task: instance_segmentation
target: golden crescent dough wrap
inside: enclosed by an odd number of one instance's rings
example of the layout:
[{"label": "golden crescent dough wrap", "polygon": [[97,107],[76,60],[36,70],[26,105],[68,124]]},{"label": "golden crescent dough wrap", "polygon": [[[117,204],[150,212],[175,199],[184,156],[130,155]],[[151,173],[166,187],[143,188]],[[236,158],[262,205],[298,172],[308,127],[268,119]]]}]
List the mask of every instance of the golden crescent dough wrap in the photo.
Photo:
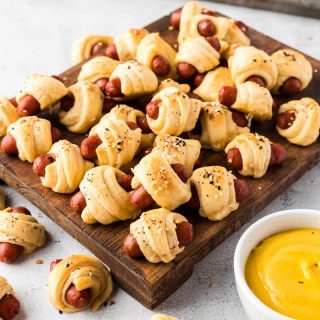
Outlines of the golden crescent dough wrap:
[{"label": "golden crescent dough wrap", "polygon": [[78,82],[68,88],[70,94],[72,94],[74,98],[74,104],[69,111],[65,111],[61,110],[59,114],[59,118],[61,123],[66,126],[69,131],[76,133],[85,133],[94,125],[99,121],[102,115],[103,101],[103,95],[101,91],[98,86],[88,81],[81,81],[83,82]]},{"label": "golden crescent dough wrap", "polygon": [[157,150],[166,155],[167,158],[170,164],[183,164],[188,173],[190,177],[195,163],[198,159],[200,155],[201,145],[198,140],[188,139],[184,139],[180,137],[172,136],[168,134],[161,134],[156,137],[153,148],[152,152]]},{"label": "golden crescent dough wrap", "polygon": [[113,119],[109,117],[103,117],[99,123],[90,130],[89,136],[96,134],[98,135],[102,142],[96,149],[97,157],[97,165],[109,165],[118,168],[132,161],[139,148],[141,140],[141,129],[138,128],[132,131],[124,121]]},{"label": "golden crescent dough wrap", "polygon": [[[135,109],[131,107],[124,104],[120,104],[115,107],[111,109],[111,111],[102,117],[101,122],[103,122],[105,118],[110,118],[116,120],[121,120],[125,122],[133,122],[137,124],[137,118],[140,117],[145,117],[145,115],[141,110]],[[140,147],[143,149],[152,146],[153,142],[155,138],[155,134],[153,133],[142,133],[141,136],[141,140]]]},{"label": "golden crescent dough wrap", "polygon": [[105,56],[100,56],[90,59],[89,61],[82,65],[80,72],[78,76],[78,81],[89,81],[93,83],[94,83],[98,80],[104,78],[110,78],[111,75],[114,70],[120,63],[119,61],[110,58]]},{"label": "golden crescent dough wrap", "polygon": [[191,192],[189,182],[184,183],[174,171],[171,166],[171,164],[165,155],[158,150],[156,150],[142,158],[139,163],[132,170],[134,174],[134,178],[132,182],[132,187],[135,189],[142,185],[158,205],[169,210],[173,210],[182,204],[187,202],[191,197]]},{"label": "golden crescent dough wrap", "polygon": [[245,82],[249,77],[254,76],[258,76],[264,79],[267,88],[270,90],[275,86],[277,80],[278,72],[277,66],[270,56],[265,52],[252,46],[245,46],[237,48],[232,56],[228,59],[228,64],[233,80],[235,84],[239,84]]},{"label": "golden crescent dough wrap", "polygon": [[38,101],[40,105],[40,109],[43,110],[53,105],[59,101],[63,97],[68,93],[68,91],[64,84],[60,81],[52,77],[47,75],[37,74],[36,73],[29,76],[25,79],[23,87],[21,91],[17,94],[16,99],[18,105],[25,96],[30,95],[34,97]]},{"label": "golden crescent dough wrap", "polygon": [[176,255],[180,253],[184,250],[184,247],[179,247],[179,244],[176,232],[176,224],[187,221],[185,217],[179,214],[163,208],[159,208],[142,213],[139,219],[130,225],[130,233],[135,237],[142,252],[147,260],[152,263],[157,263],[161,262],[168,263],[174,259],[175,259]]},{"label": "golden crescent dough wrap", "polygon": [[179,136],[183,132],[191,131],[195,126],[199,116],[202,102],[196,99],[191,99],[180,89],[173,87],[167,87],[155,95],[152,100],[161,100],[159,107],[159,114],[157,119],[152,119],[147,114],[147,119],[150,129],[157,134],[169,134]]},{"label": "golden crescent dough wrap", "polygon": [[273,99],[270,92],[267,88],[262,87],[256,83],[251,81],[247,81],[236,86],[237,90],[237,97],[235,103],[230,107],[233,109],[245,113],[250,117],[261,121],[270,120],[272,117],[272,113]]},{"label": "golden crescent dough wrap", "polygon": [[75,40],[72,45],[72,50],[71,54],[72,56],[72,60],[74,64],[77,64],[87,59],[92,55],[91,53],[94,46],[99,43],[106,45],[108,45],[112,43],[113,42],[113,38],[109,36],[103,35],[88,35],[81,38]]},{"label": "golden crescent dough wrap", "polygon": [[84,178],[80,184],[80,189],[86,200],[86,206],[82,212],[81,217],[85,223],[92,224],[98,222],[102,224],[109,224],[121,220],[135,219],[140,213],[140,211],[133,207],[130,202],[130,194],[120,186],[117,180],[117,176],[125,175],[123,172],[115,168],[108,166],[98,166],[86,172]]},{"label": "golden crescent dough wrap", "polygon": [[50,188],[54,191],[60,193],[71,193],[78,189],[80,183],[84,176],[85,172],[93,167],[93,163],[84,159],[81,154],[79,146],[72,143],[66,140],[61,140],[53,144],[52,148],[48,152],[48,154],[53,154],[55,158],[54,162],[46,166],[45,171],[45,176],[40,178],[43,186]]},{"label": "golden crescent dough wrap", "polygon": [[250,39],[246,35],[235,23],[235,21],[229,18],[217,16],[213,16],[205,14],[206,9],[197,1],[189,1],[183,6],[181,14],[180,23],[180,31],[178,37],[178,42],[180,46],[188,37],[196,37],[201,36],[198,29],[198,25],[200,21],[205,20],[210,20],[215,27],[216,31],[214,35],[215,37],[228,43],[229,44],[235,44],[243,46],[247,46],[250,45]]},{"label": "golden crescent dough wrap", "polygon": [[291,111],[295,113],[295,119],[292,124],[288,129],[282,129],[277,126],[277,130],[280,135],[288,139],[289,142],[295,144],[305,146],[309,145],[316,141],[319,135],[320,125],[320,107],[316,101],[310,98],[303,98],[299,100],[294,100],[284,104],[279,107],[279,113],[283,113],[287,111]]},{"label": "golden crescent dough wrap", "polygon": [[0,97],[0,137],[4,136],[5,135],[10,124],[11,124],[18,120],[19,118],[16,107],[12,104],[8,98],[1,96]]},{"label": "golden crescent dough wrap", "polygon": [[243,165],[242,170],[238,170],[241,175],[246,176],[252,176],[255,178],[259,178],[263,176],[266,172],[268,168],[271,156],[271,143],[269,139],[263,136],[256,133],[242,133],[236,137],[226,146],[225,150],[226,154],[230,149],[234,148],[238,148],[241,154]]},{"label": "golden crescent dough wrap", "polygon": [[[76,312],[91,307],[94,311],[98,310],[103,303],[109,298],[112,292],[113,288],[112,280],[109,272],[105,266],[97,259],[87,255],[80,254],[78,255],[72,255],[64,259],[54,267],[49,276],[48,285],[48,289],[49,299],[51,303],[55,308],[64,312]],[[92,295],[91,302],[88,307],[81,309],[76,308],[68,304],[65,297],[67,291],[71,284],[75,286],[77,291],[81,291],[90,288]]]},{"label": "golden crescent dough wrap", "polygon": [[158,85],[158,80],[154,72],[145,66],[135,61],[131,60],[118,65],[115,69],[111,75],[110,80],[115,78],[119,78],[121,82],[121,91],[124,96],[123,98],[117,98],[117,100],[122,100],[128,98],[134,98],[143,95],[150,94],[157,89]]},{"label": "golden crescent dough wrap", "polygon": [[23,161],[33,162],[37,156],[47,153],[50,149],[52,145],[51,124],[48,120],[36,117],[37,116],[29,116],[20,118],[9,126],[7,132],[15,138],[18,151],[19,158]]},{"label": "golden crescent dough wrap", "polygon": [[[183,43],[186,38],[192,36],[190,32],[190,30],[193,19],[194,16],[197,15],[201,14],[204,8],[202,4],[200,2],[196,1],[188,1],[183,7],[181,12],[180,21],[180,25],[178,37],[178,42],[179,44]],[[196,35],[197,37],[201,34],[197,33]]]},{"label": "golden crescent dough wrap", "polygon": [[0,301],[4,296],[8,295],[12,295],[15,296],[15,295],[14,291],[12,287],[7,281],[4,277],[0,276]]},{"label": "golden crescent dough wrap", "polygon": [[114,43],[116,47],[117,53],[120,61],[137,60],[137,53],[138,47],[141,41],[149,34],[148,30],[144,29],[131,29],[126,32],[122,34],[115,38]]},{"label": "golden crescent dough wrap", "polygon": [[142,64],[146,66],[150,69],[152,69],[152,65],[153,59],[157,56],[161,56],[166,59],[170,66],[170,73],[165,77],[173,78],[177,78],[176,71],[175,63],[176,51],[157,33],[152,33],[148,35],[140,42],[137,53],[137,61]]},{"label": "golden crescent dough wrap", "polygon": [[215,50],[207,40],[203,37],[199,36],[194,38],[186,38],[184,42],[180,45],[179,50],[176,56],[175,62],[177,63],[185,62],[190,64],[196,68],[199,73],[203,73],[208,71],[219,65],[220,61],[220,56],[219,52]]},{"label": "golden crescent dough wrap", "polygon": [[174,87],[178,89],[179,89],[185,93],[189,93],[190,91],[190,85],[186,84],[181,84],[177,82],[172,79],[168,78],[169,79],[162,80],[159,85],[157,90],[154,93],[154,95],[161,91],[162,90],[168,87]]},{"label": "golden crescent dough wrap", "polygon": [[179,320],[178,318],[174,317],[161,314],[153,314],[155,315],[151,316],[150,320]]},{"label": "golden crescent dough wrap", "polygon": [[221,151],[234,137],[243,132],[248,132],[251,130],[247,127],[240,127],[233,121],[232,116],[232,112],[225,107],[221,104],[217,102],[203,103],[202,113],[200,117],[201,126],[202,130],[200,134],[193,132],[189,134],[191,138],[198,139],[200,142],[203,148],[210,148],[216,151]]},{"label": "golden crescent dough wrap", "polygon": [[45,233],[45,229],[43,225],[38,223],[36,219],[30,215],[28,215],[21,213],[15,213],[11,212],[11,208],[9,208],[0,211],[0,243],[9,243],[18,245],[24,248],[23,254],[28,254],[32,253],[36,249],[41,247],[44,245],[46,236]]},{"label": "golden crescent dough wrap", "polygon": [[207,218],[212,221],[217,221],[221,220],[227,216],[233,211],[237,209],[239,204],[236,200],[234,181],[236,178],[231,172],[226,170],[226,168],[219,166],[211,166],[209,167],[203,167],[195,170],[190,178],[191,184],[195,186],[198,196],[200,204],[199,213],[202,216]]},{"label": "golden crescent dough wrap", "polygon": [[313,72],[311,63],[306,59],[304,55],[292,49],[286,49],[278,50],[271,55],[272,60],[276,63],[278,71],[278,76],[276,84],[272,89],[273,93],[279,94],[280,92],[279,90],[286,80],[291,77],[299,79],[301,83],[301,90],[305,89],[311,81],[313,76]]},{"label": "golden crescent dough wrap", "polygon": [[233,86],[233,81],[229,69],[225,67],[220,67],[208,72],[205,76],[202,82],[194,91],[194,93],[200,96],[203,101],[211,102],[212,101],[219,101],[219,93],[220,89],[224,86]]}]

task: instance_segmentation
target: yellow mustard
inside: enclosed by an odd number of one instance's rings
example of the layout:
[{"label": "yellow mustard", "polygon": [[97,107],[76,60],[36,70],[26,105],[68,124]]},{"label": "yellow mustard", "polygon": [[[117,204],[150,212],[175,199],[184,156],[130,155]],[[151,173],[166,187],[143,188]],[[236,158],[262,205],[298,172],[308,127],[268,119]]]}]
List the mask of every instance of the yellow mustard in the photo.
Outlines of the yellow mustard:
[{"label": "yellow mustard", "polygon": [[320,229],[313,229],[304,229],[292,230],[279,233],[265,239],[252,251],[247,261],[245,268],[245,275],[247,283],[256,296],[265,304],[274,310],[282,314],[295,319],[304,320],[320,320]]}]

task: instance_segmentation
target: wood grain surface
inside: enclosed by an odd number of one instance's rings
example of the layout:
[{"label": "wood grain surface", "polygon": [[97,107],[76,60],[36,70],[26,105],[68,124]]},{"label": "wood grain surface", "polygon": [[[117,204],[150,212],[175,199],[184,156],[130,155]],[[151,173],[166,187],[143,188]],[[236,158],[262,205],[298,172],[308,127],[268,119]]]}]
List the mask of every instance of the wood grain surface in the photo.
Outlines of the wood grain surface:
[{"label": "wood grain surface", "polygon": [[301,16],[305,16],[315,18],[320,18],[320,0],[212,0],[215,2],[219,2],[225,4],[233,4],[233,5],[249,7],[266,10],[285,13],[290,14]]},{"label": "wood grain surface", "polygon": [[[306,148],[291,145],[276,133],[274,121],[261,124],[255,124],[253,130],[266,135],[273,141],[282,143],[288,151],[288,159],[282,168],[271,168],[261,180],[245,179],[249,184],[251,195],[240,207],[223,221],[214,223],[202,218],[195,212],[186,212],[181,210],[194,225],[194,240],[173,262],[166,264],[152,264],[143,259],[132,259],[122,253],[122,242],[129,229],[130,221],[117,223],[108,226],[96,225],[86,225],[81,219],[69,206],[69,201],[71,196],[58,194],[42,186],[38,177],[33,174],[31,165],[21,161],[16,157],[6,155],[0,152],[0,178],[9,184],[42,210],[48,216],[110,267],[114,278],[121,287],[146,306],[150,308],[155,307],[175,291],[192,273],[194,265],[234,232],[247,222],[282,192],[285,190],[318,162],[320,157],[320,148],[318,142]],[[250,28],[249,35],[254,45],[270,53],[286,46]],[[146,27],[150,31],[159,31],[166,40],[173,45],[176,40],[177,32],[168,30],[168,15]],[[310,96],[320,102],[320,74],[315,71],[313,80],[308,88],[299,96]],[[224,153],[215,153],[211,151],[204,151],[204,165],[226,165]],[[75,82],[81,65],[77,65],[61,74],[69,85]],[[72,134],[64,130],[64,138],[79,144],[84,136]],[[313,66],[314,70],[320,70],[320,62],[308,57]]]}]

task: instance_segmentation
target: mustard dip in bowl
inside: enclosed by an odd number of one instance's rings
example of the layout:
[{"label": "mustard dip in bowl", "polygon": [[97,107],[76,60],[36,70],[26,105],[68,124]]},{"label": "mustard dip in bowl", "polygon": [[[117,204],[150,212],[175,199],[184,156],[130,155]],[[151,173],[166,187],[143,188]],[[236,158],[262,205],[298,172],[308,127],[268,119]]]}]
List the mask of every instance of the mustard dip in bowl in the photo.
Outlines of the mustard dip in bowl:
[{"label": "mustard dip in bowl", "polygon": [[240,299],[250,320],[282,320],[286,319],[313,320],[320,319],[320,211],[300,209],[277,212],[262,218],[247,229],[240,239],[235,252],[234,261],[234,269],[237,288]]}]

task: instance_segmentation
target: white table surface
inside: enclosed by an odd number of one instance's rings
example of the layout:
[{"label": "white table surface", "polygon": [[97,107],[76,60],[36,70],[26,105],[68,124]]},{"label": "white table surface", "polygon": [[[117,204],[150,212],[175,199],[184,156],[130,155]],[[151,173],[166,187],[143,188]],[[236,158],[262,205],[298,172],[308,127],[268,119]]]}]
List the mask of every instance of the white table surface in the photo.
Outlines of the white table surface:
[{"label": "white table surface", "polygon": [[[114,36],[133,27],[141,27],[164,15],[182,5],[185,1],[171,0],[138,0],[134,1],[80,0],[65,1],[61,0],[50,1],[30,0],[0,0],[0,94],[11,97],[19,90],[22,82],[27,75],[34,72],[57,74],[71,66],[70,52],[71,44],[74,39],[87,33],[106,33]],[[233,254],[239,238],[246,228],[253,222],[269,213],[290,208],[302,208],[319,209],[320,205],[319,191],[320,187],[320,165],[318,165],[273,202],[252,221],[237,232],[195,266],[192,277],[168,299],[158,307],[155,311],[174,315],[184,320],[199,319],[231,319],[244,320],[246,316],[237,295],[233,271]],[[6,187],[7,194],[11,205],[25,205],[45,225],[48,232],[48,240],[46,246],[15,265],[0,265],[0,275],[6,277],[13,286],[22,304],[22,311],[16,320],[27,319],[37,320],[50,319],[74,319],[147,320],[152,313],[121,289],[116,289],[113,296],[114,304],[103,307],[95,315],[90,311],[74,314],[60,314],[49,303],[47,296],[47,280],[50,262],[54,259],[77,253],[89,253],[86,249],[45,216],[42,212],[10,188]],[[320,59],[320,24],[319,20],[217,4],[207,2],[208,7],[219,10],[228,15],[244,21],[249,25],[277,39],[301,50],[316,58]],[[39,265],[34,263],[39,258],[45,262]]]}]

